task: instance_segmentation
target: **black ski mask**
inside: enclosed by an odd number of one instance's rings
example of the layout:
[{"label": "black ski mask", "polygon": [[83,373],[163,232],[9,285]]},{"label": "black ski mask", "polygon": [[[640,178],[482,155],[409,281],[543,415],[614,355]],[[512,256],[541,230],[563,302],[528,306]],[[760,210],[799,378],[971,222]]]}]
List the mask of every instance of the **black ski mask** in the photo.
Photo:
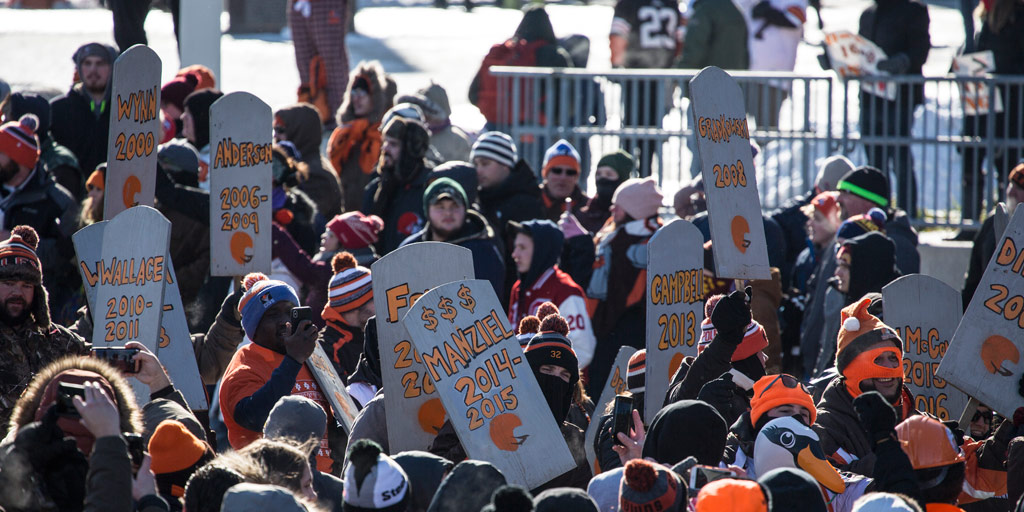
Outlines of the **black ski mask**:
[{"label": "black ski mask", "polygon": [[[563,333],[552,331],[544,331],[545,323],[542,327],[542,332],[533,337],[524,352],[552,413],[559,424],[563,422],[567,416],[573,400],[574,390],[579,379],[578,361],[570,342]],[[570,375],[568,382],[556,375],[550,375],[542,372],[541,367],[545,365],[567,369]],[[566,335],[569,330],[565,327]]]},{"label": "black ski mask", "polygon": [[596,196],[601,199],[610,203],[615,191],[619,185],[623,182],[619,180],[599,179],[595,181],[596,192]]}]

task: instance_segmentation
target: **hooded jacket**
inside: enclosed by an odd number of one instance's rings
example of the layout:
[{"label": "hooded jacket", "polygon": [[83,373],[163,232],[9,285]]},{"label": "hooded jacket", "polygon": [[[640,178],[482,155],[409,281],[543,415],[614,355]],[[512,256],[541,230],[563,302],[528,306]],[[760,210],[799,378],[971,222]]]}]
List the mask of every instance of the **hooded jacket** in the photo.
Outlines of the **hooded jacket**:
[{"label": "hooded jacket", "polygon": [[106,99],[100,104],[95,104],[81,83],[77,83],[66,94],[51,101],[51,121],[50,132],[57,143],[67,148],[77,157],[80,167],[85,174],[91,173],[99,164],[107,161],[107,151],[111,105],[109,85]]},{"label": "hooded jacket", "polygon": [[364,332],[363,347],[355,370],[347,379],[350,395],[354,392],[354,386],[359,385],[371,391],[357,400],[363,404],[369,401],[373,394],[382,387],[382,378],[375,315],[367,322]]},{"label": "hooded jacket", "polygon": [[424,114],[431,134],[430,139],[430,144],[442,158],[442,162],[459,161],[469,161],[471,146],[468,134],[459,127],[452,125],[450,119],[451,109],[447,93],[443,87],[435,83],[430,85],[420,90],[414,95],[406,95],[396,98],[395,104],[407,102],[412,103],[420,107]]},{"label": "hooded jacket", "polygon": [[[0,429],[6,434],[9,428],[15,428],[33,421],[34,407],[23,405],[18,410],[19,414],[11,416],[16,404],[23,404],[22,399],[30,400],[34,398],[38,404],[38,397],[26,397],[22,394],[34,379],[43,379],[37,374],[49,365],[67,355],[87,354],[88,350],[82,339],[65,328],[55,324],[43,326],[27,321],[17,329],[0,323],[0,387]],[[45,297],[36,296],[36,300],[45,300]],[[40,394],[42,390],[37,390],[35,394]],[[8,425],[9,418],[13,421]]]},{"label": "hooded jacket", "polygon": [[661,464],[672,466],[691,456],[695,456],[699,464],[717,466],[723,457],[728,429],[724,419],[713,407],[704,402],[695,400],[684,400],[666,406],[659,411],[649,428],[643,448],[643,458],[650,457]]},{"label": "hooded jacket", "polygon": [[842,247],[849,251],[852,262],[850,266],[850,281],[846,297],[847,305],[871,292],[881,292],[882,287],[900,276],[899,272],[896,268],[896,250],[895,245],[891,239],[879,232],[870,232],[843,242]]},{"label": "hooded jacket", "polygon": [[510,174],[503,182],[492,188],[482,188],[479,192],[479,199],[482,212],[492,227],[496,229],[497,235],[504,241],[507,237],[507,225],[510,220],[520,222],[528,220],[544,218],[543,202],[534,172],[524,160],[519,160],[512,169]]},{"label": "hooded jacket", "polygon": [[341,185],[337,175],[331,168],[331,164],[320,152],[322,129],[318,112],[314,106],[302,103],[276,111],[275,117],[283,126],[283,132],[287,140],[293,143],[301,156],[301,161],[308,166],[308,178],[299,184],[298,188],[307,194],[316,205],[319,212],[327,219],[342,212]]},{"label": "hooded jacket", "polygon": [[[481,214],[471,209],[466,209],[465,218],[462,228],[450,239],[445,242],[469,249],[472,253],[475,275],[476,279],[485,279],[489,281],[498,297],[503,296],[505,273],[504,246],[498,238],[495,231]],[[431,226],[428,219],[423,229],[405,239],[398,247],[402,247],[417,242],[434,241],[431,231]]]}]

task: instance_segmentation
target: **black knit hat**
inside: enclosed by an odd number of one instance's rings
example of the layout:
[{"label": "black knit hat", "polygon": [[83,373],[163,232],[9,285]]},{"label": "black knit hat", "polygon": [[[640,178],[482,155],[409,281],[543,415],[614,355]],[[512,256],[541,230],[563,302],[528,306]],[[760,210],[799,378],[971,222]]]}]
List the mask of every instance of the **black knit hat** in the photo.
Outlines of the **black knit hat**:
[{"label": "black knit hat", "polygon": [[888,180],[885,174],[877,168],[869,166],[861,166],[849,172],[840,179],[837,190],[845,191],[870,201],[883,208],[889,205],[890,190]]},{"label": "black knit hat", "polygon": [[215,89],[202,89],[193,92],[186,97],[184,101],[184,108],[189,111],[193,119],[195,136],[196,140],[194,144],[199,151],[209,143],[210,135],[209,131],[210,119],[209,110],[213,103],[225,95],[224,93]]},{"label": "black knit hat", "polygon": [[567,336],[568,332],[567,322],[559,315],[550,315],[542,321],[539,333],[533,337],[524,350],[527,359],[536,374],[541,365],[550,365],[562,367],[571,372],[570,385],[574,387],[579,378],[578,359]]}]

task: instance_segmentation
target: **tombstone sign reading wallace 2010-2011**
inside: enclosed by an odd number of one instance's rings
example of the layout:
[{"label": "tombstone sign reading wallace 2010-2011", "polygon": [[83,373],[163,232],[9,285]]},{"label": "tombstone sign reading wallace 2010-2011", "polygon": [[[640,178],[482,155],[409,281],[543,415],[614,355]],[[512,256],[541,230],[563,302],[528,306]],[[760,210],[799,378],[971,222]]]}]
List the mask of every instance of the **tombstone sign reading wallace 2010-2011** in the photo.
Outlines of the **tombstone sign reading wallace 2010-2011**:
[{"label": "tombstone sign reading wallace 2010-2011", "polygon": [[628,363],[633,354],[637,352],[637,349],[629,346],[620,347],[613,366],[605,385],[601,389],[599,398],[595,405],[595,409],[585,433],[585,448],[588,462],[593,464],[597,456],[593,446],[601,419],[609,405],[617,395],[624,393],[628,389],[627,384]]},{"label": "tombstone sign reading wallace 2010-2011", "polygon": [[269,272],[271,259],[272,173],[272,113],[270,107],[254,95],[242,91],[224,95],[210,106],[210,234],[211,276],[238,276],[253,272]]},{"label": "tombstone sign reading wallace 2010-2011", "polygon": [[505,475],[509,483],[534,488],[574,468],[576,464],[504,312],[489,282],[482,280],[467,280],[439,286],[426,293],[409,309],[403,321],[448,413],[451,422],[469,458],[490,462]]},{"label": "tombstone sign reading wallace 2010-2011", "polygon": [[747,123],[744,98],[740,88],[733,78],[717,67],[708,67],[699,72],[689,83],[697,145],[702,165],[702,170],[717,277],[727,279],[770,279],[770,273],[765,236]]},{"label": "tombstone sign reading wallace 2010-2011", "polygon": [[936,371],[962,316],[961,294],[943,282],[927,275],[911,274],[891,282],[882,289],[884,315],[884,323],[896,329],[903,342],[904,355],[903,359],[904,381],[914,398],[914,405],[917,410],[926,411],[944,421],[957,419],[970,397],[935,375]]},{"label": "tombstone sign reading wallace 2010-2011", "polygon": [[1021,401],[1018,391],[1018,383],[1024,370],[1021,354],[1024,343],[1024,209],[1018,208],[997,243],[995,252],[989,262],[971,301],[948,347],[937,372],[938,376],[1006,417],[1011,417]]},{"label": "tombstone sign reading wallace 2010-2011", "polygon": [[160,120],[161,60],[153,50],[143,45],[134,45],[119,56],[113,64],[111,87],[109,136],[107,143],[107,168],[105,176],[104,218],[111,219],[124,210],[137,205],[154,205],[158,146],[160,138]]},{"label": "tombstone sign reading wallace 2010-2011", "polygon": [[437,242],[422,242],[404,246],[386,255],[374,263],[371,268],[382,379],[385,389],[402,391],[384,394],[389,443],[392,453],[409,450],[426,450],[445,421],[446,414],[433,382],[423,366],[420,354],[414,347],[404,325],[401,321],[405,313],[421,295],[433,288],[450,282],[470,279],[475,275],[471,250],[452,244]]},{"label": "tombstone sign reading wallace 2010-2011", "polygon": [[698,228],[689,222],[679,219],[659,228],[647,243],[648,262],[647,275],[646,341],[647,358],[645,379],[646,387],[644,419],[648,426],[662,406],[672,376],[679,367],[685,356],[696,356],[703,316],[703,237]]}]

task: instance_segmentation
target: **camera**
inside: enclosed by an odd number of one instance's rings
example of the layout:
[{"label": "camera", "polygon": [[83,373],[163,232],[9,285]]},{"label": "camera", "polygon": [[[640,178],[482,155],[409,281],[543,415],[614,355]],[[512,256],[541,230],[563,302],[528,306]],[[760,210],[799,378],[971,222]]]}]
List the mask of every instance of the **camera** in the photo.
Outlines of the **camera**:
[{"label": "camera", "polygon": [[136,360],[136,356],[141,350],[137,348],[126,348],[122,346],[113,346],[100,348],[94,347],[91,350],[93,356],[104,360],[125,374],[134,374],[139,372],[139,365]]},{"label": "camera", "polygon": [[85,397],[84,385],[64,382],[58,382],[56,402],[56,411],[59,416],[74,418],[80,418],[80,415],[74,405],[73,400],[74,396],[79,396],[83,401]]}]

